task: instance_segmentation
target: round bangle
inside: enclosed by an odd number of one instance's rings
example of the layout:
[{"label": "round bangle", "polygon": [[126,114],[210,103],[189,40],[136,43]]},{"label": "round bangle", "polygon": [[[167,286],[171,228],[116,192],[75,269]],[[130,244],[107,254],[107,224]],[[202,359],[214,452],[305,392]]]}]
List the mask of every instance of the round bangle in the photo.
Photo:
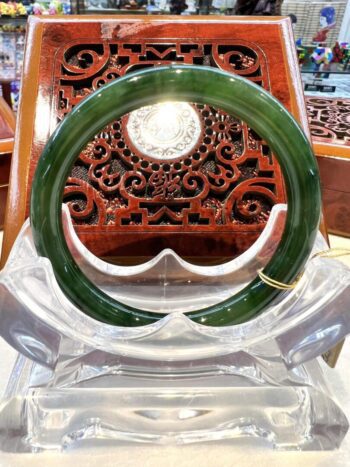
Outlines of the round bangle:
[{"label": "round bangle", "polygon": [[[244,121],[266,141],[280,164],[284,178],[288,203],[288,210],[284,233],[275,253],[263,271],[266,276],[282,283],[292,283],[301,271],[311,251],[319,224],[321,200],[318,168],[309,141],[294,119],[280,103],[263,89],[243,78],[213,68],[196,66],[164,66],[131,74],[112,82],[93,93],[73,109],[51,136],[38,163],[33,182],[31,198],[31,224],[35,245],[39,254],[49,259],[59,286],[70,301],[88,315],[105,323],[121,326],[138,326],[150,324],[162,318],[164,314],[144,311],[122,304],[106,294],[88,279],[77,265],[68,248],[64,236],[62,224],[62,200],[65,184],[77,156],[91,139],[109,123],[138,108],[164,101],[184,101],[212,105]],[[265,284],[258,276],[234,296],[218,304],[196,311],[188,312],[186,316],[199,323],[212,326],[223,326],[241,323],[250,319],[262,312],[282,291]]]}]

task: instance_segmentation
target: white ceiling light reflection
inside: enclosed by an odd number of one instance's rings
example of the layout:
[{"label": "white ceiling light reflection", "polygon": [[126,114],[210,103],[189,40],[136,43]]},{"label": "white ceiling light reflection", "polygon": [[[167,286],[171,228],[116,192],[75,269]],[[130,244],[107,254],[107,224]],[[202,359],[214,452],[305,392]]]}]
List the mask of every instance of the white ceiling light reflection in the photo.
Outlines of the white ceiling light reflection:
[{"label": "white ceiling light reflection", "polygon": [[197,143],[201,134],[201,125],[199,116],[195,109],[189,104],[185,102],[166,102],[140,108],[130,113],[127,123],[127,130],[129,138],[138,151],[153,158],[157,159],[168,160],[183,156],[191,150]]}]

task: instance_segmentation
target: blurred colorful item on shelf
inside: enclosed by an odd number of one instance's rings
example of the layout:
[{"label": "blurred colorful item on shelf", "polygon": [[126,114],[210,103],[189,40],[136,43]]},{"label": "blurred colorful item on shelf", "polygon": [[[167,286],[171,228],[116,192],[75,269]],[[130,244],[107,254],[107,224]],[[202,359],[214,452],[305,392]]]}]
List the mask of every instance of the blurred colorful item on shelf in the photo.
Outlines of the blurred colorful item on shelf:
[{"label": "blurred colorful item on shelf", "polygon": [[37,2],[35,4],[34,2],[32,9],[32,13],[35,15],[39,15],[43,14],[45,10],[43,5]]},{"label": "blurred colorful item on shelf", "polygon": [[10,90],[11,102],[12,110],[15,112],[19,111],[18,110],[19,99],[20,91],[20,82],[19,80],[15,80],[10,83]]},{"label": "blurred colorful item on shelf", "polygon": [[342,62],[344,58],[344,51],[342,47],[340,45],[337,41],[332,49],[333,56],[332,59],[333,64],[334,63],[342,63]]},{"label": "blurred colorful item on shelf", "polygon": [[305,60],[307,54],[305,49],[303,48],[298,48],[297,51],[299,64],[303,65],[302,64],[306,61]]},{"label": "blurred colorful item on shelf", "polygon": [[11,34],[4,33],[0,35],[0,80],[10,80],[15,78],[16,72],[16,34]]},{"label": "blurred colorful item on shelf", "polygon": [[[13,2],[0,2],[0,17],[8,17],[13,18],[30,15],[30,14],[39,15],[48,15],[71,14],[71,5],[69,0],[67,1],[54,0],[52,1],[44,1],[36,2],[26,7],[26,6],[21,3]],[[17,25],[9,25],[9,31],[11,31],[15,28],[17,31]],[[4,26],[3,24],[1,28],[3,30]]]},{"label": "blurred colorful item on shelf", "polygon": [[325,6],[327,7],[322,8],[320,12],[320,24],[321,28],[318,32],[313,38],[313,42],[323,42],[327,41],[327,36],[330,30],[334,28],[336,24],[335,15],[335,11],[334,7],[330,6]]},{"label": "blurred colorful item on shelf", "polygon": [[53,2],[50,2],[48,11],[50,15],[54,15],[62,13],[63,9],[62,10],[62,5],[60,2],[56,1],[51,1]]},{"label": "blurred colorful item on shelf", "polygon": [[298,58],[299,65],[301,65],[304,63],[308,53],[307,54],[307,50],[302,44],[302,38],[300,38],[295,41],[295,42]]},{"label": "blurred colorful item on shelf", "polygon": [[72,11],[70,2],[63,2],[62,5],[62,14],[68,15],[73,13],[72,12]]},{"label": "blurred colorful item on shelf", "polygon": [[13,2],[9,2],[5,3],[6,2],[0,2],[0,16],[8,16],[12,17],[21,16],[25,16],[27,15],[27,11],[25,7],[22,3]]},{"label": "blurred colorful item on shelf", "polygon": [[14,22],[12,23],[8,23],[0,24],[0,32],[7,33],[19,33],[24,34],[26,30],[26,28],[25,23],[18,23]]},{"label": "blurred colorful item on shelf", "polygon": [[15,80],[20,79],[22,71],[24,48],[24,33],[20,31],[14,31],[10,32],[2,30],[0,37],[0,80]]},{"label": "blurred colorful item on shelf", "polygon": [[323,64],[328,64],[332,61],[333,55],[332,49],[328,47],[317,47],[314,51],[311,56],[312,61],[318,65]]},{"label": "blurred colorful item on shelf", "polygon": [[46,1],[36,2],[31,5],[28,10],[28,14],[41,15],[62,15],[71,14],[71,6],[69,1],[63,2],[59,0],[54,0],[50,2]]},{"label": "blurred colorful item on shelf", "polygon": [[314,45],[303,45],[303,41],[301,38],[295,41],[298,56],[299,64],[309,68],[311,61],[318,67],[322,64],[327,66],[331,64],[331,71],[345,71],[350,59],[350,50],[349,43],[336,41],[331,47],[325,47]]}]

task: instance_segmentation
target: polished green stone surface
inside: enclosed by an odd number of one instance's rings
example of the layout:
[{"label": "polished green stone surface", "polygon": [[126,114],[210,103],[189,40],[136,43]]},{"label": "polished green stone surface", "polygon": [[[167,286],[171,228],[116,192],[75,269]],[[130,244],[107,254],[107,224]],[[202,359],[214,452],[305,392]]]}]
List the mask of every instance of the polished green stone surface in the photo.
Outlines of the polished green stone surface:
[{"label": "polished green stone surface", "polygon": [[[61,220],[62,198],[65,183],[77,156],[90,140],[106,125],[137,108],[163,101],[184,101],[208,104],[221,109],[243,120],[265,140],[275,154],[281,166],[285,182],[288,201],[288,210],[285,230],[278,248],[264,271],[267,276],[284,283],[292,283],[303,268],[312,248],[319,224],[321,200],[318,168],[309,142],[297,123],[284,107],[266,91],[245,79],[213,68],[194,66],[170,66],[150,69],[128,75],[103,87],[89,96],[68,115],[53,134],[44,150],[37,167],[32,188],[31,205],[31,223],[35,244],[39,254],[50,259],[57,280],[64,294],[85,313],[100,321],[121,326],[137,326],[149,324],[164,316],[132,308],[116,301],[101,291],[84,275],[75,262],[65,242]],[[281,292],[267,285],[258,277],[233,297],[211,307],[187,314],[193,321],[212,326],[223,326],[241,323],[253,318],[266,309]]]}]

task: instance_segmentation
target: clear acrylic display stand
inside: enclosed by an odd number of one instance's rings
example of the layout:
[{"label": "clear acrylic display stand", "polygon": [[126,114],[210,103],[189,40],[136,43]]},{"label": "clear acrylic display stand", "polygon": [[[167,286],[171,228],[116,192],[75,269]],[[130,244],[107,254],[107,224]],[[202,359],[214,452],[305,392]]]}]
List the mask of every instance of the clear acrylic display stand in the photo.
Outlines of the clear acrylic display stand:
[{"label": "clear acrylic display stand", "polygon": [[[240,325],[217,328],[204,326],[190,321],[183,313],[219,302],[232,295],[249,282],[271,257],[283,230],[286,206],[274,206],[267,225],[257,242],[241,256],[223,265],[207,267],[189,264],[170,250],[165,250],[152,260],[142,265],[123,267],[105,263],[88,252],[76,236],[67,209],[62,212],[67,242],[84,272],[108,293],[123,302],[146,310],[164,312],[164,318],[154,324],[143,327],[123,328],[100,323],[82,313],[66,299],[57,284],[49,260],[38,257],[32,241],[29,221],[25,223],[5,267],[0,274],[0,312],[2,337],[19,352],[0,410],[0,448],[9,451],[32,451],[72,449],[88,446],[133,443],[185,443],[219,441],[234,443],[247,439],[255,445],[265,444],[276,449],[333,449],[339,446],[348,429],[348,421],[327,387],[318,356],[329,349],[349,332],[350,269],[334,259],[318,257],[309,260],[304,275],[294,290],[284,294],[265,312],[255,319]],[[315,244],[315,252],[328,248],[320,233]]]}]

